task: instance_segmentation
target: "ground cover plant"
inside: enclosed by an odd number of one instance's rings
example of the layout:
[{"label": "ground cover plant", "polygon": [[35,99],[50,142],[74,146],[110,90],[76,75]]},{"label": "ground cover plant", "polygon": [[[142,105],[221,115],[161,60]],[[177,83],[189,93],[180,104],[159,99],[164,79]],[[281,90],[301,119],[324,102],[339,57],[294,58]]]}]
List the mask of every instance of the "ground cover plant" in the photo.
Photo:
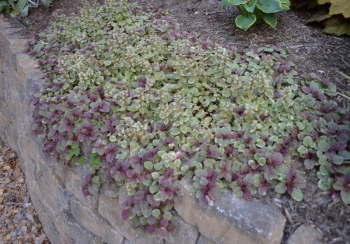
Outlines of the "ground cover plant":
[{"label": "ground cover plant", "polygon": [[[171,223],[171,211],[175,202],[180,200],[179,180],[184,177],[190,179],[193,185],[192,192],[203,207],[218,196],[221,189],[230,188],[234,195],[250,199],[255,195],[264,195],[269,189],[289,194],[296,200],[301,200],[305,180],[294,162],[301,157],[307,170],[318,170],[319,188],[332,190],[334,198],[340,197],[345,203],[350,203],[349,168],[349,125],[347,113],[326,97],[335,94],[335,87],[326,79],[322,79],[313,74],[307,77],[299,77],[288,58],[285,50],[277,46],[265,47],[245,53],[238,50],[233,46],[221,46],[210,42],[200,43],[187,33],[183,32],[169,14],[163,11],[151,12],[143,2],[109,1],[102,5],[86,6],[77,17],[70,19],[62,17],[47,30],[28,42],[28,54],[39,59],[38,66],[45,74],[45,84],[34,98],[33,131],[43,139],[45,146],[44,151],[65,165],[86,164],[91,168],[82,190],[85,195],[97,194],[101,185],[106,182],[111,185],[126,185],[129,197],[123,204],[123,219],[131,219],[133,226],[162,235],[173,230]],[[89,148],[89,153],[83,153],[83,148]]]}]

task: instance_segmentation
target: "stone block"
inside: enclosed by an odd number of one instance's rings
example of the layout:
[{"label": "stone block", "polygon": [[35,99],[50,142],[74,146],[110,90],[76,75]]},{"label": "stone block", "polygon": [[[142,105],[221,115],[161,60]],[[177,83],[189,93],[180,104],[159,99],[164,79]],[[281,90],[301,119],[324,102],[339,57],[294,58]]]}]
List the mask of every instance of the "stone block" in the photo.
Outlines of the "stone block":
[{"label": "stone block", "polygon": [[120,233],[122,233],[124,237],[131,241],[135,244],[163,244],[164,240],[154,235],[146,234],[142,230],[138,229],[133,229],[129,221],[124,221],[121,216],[122,209],[119,206],[118,199],[114,198],[109,198],[101,193],[98,206],[98,211],[102,217],[104,217],[113,227],[115,229]]},{"label": "stone block", "polygon": [[56,223],[58,229],[60,230],[68,236],[75,241],[76,244],[104,244],[103,240],[92,233],[83,226],[69,213],[65,212],[61,212],[60,216],[59,217],[55,223]]},{"label": "stone block", "polygon": [[126,238],[123,244],[135,244],[133,242],[127,239]]},{"label": "stone block", "polygon": [[97,211],[89,209],[81,203],[78,199],[74,198],[71,202],[71,212],[74,218],[86,228],[90,231],[96,235],[100,237],[108,244],[123,244],[125,238],[117,231],[104,219],[102,217]]},{"label": "stone block", "polygon": [[297,230],[293,232],[293,233],[288,239],[286,243],[287,244],[322,244],[322,234],[317,231],[316,229],[310,226],[301,225],[301,226],[297,228]]},{"label": "stone block", "polygon": [[233,197],[231,192],[227,190],[222,193],[214,202],[210,202],[208,207],[204,209],[200,208],[197,200],[190,195],[191,185],[183,179],[181,182],[184,195],[181,203],[175,205],[175,209],[184,220],[198,228],[200,233],[215,242],[225,244],[237,243],[252,244],[258,243],[265,244],[276,244],[281,242],[286,220],[279,210],[261,202],[249,201],[242,199]]},{"label": "stone block", "polygon": [[191,225],[185,221],[177,214],[173,214],[173,216],[171,220],[175,227],[175,230],[171,233],[165,238],[166,244],[176,244],[181,243],[192,244],[196,244],[199,234],[198,229],[194,226]]},{"label": "stone block", "polygon": [[210,240],[204,236],[202,235],[200,235],[196,244],[215,244],[215,242],[214,242],[211,240]]},{"label": "stone block", "polygon": [[65,178],[65,184],[69,191],[73,193],[83,204],[91,209],[97,209],[98,205],[98,196],[96,195],[89,195],[88,197],[84,197],[83,193],[82,192],[83,180],[76,174],[70,170],[67,171]]},{"label": "stone block", "polygon": [[61,244],[67,243],[65,240],[58,231],[55,225],[51,219],[49,218],[45,209],[40,200],[35,193],[31,190],[33,188],[29,188],[28,187],[31,198],[31,200],[34,206],[39,218],[41,222],[45,233],[48,238],[52,244]]}]

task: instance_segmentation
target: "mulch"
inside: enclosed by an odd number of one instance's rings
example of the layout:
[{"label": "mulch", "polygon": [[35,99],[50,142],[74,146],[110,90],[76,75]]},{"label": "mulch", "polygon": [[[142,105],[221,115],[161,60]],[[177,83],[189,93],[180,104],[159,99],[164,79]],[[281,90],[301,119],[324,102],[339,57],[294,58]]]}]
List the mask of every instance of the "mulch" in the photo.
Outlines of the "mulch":
[{"label": "mulch", "polygon": [[[289,50],[289,58],[296,65],[296,70],[302,74],[313,72],[328,78],[337,85],[339,92],[350,91],[350,82],[337,72],[341,71],[349,75],[350,67],[350,37],[346,36],[338,37],[323,35],[321,26],[315,25],[311,26],[305,25],[305,21],[311,16],[312,12],[294,10],[278,13],[278,23],[275,30],[263,22],[255,25],[245,32],[237,28],[234,23],[234,17],[238,15],[238,11],[231,5],[225,12],[220,6],[221,2],[216,0],[148,0],[155,9],[166,8],[173,14],[184,30],[194,34],[201,41],[211,40],[218,43],[233,44],[241,50],[246,51],[270,44],[277,44]],[[313,227],[323,235],[323,241],[327,243],[350,244],[350,206],[345,205],[338,199],[332,199],[330,192],[320,190],[317,185],[318,181],[315,171],[304,171],[308,186],[303,190],[304,198],[301,202],[297,202],[286,196],[281,196],[275,193],[271,192],[261,200],[273,206],[277,206],[286,217],[287,221],[283,242],[302,224]],[[68,0],[55,0],[49,9],[40,8],[30,9],[28,18],[17,17],[13,18],[7,16],[14,27],[23,27],[21,34],[25,37],[29,37],[34,33],[38,33],[44,29],[54,17],[54,13],[58,14],[75,15],[82,4],[81,0],[72,1]],[[22,207],[25,200],[29,200],[29,195],[21,195],[24,187],[18,188],[9,188],[12,194],[19,197],[17,201],[23,203],[11,207],[21,213],[26,210]],[[343,107],[350,108],[350,101],[340,96],[335,99]],[[18,163],[14,164],[18,159],[12,158],[8,163],[13,173],[18,168]],[[30,234],[37,237],[43,235],[38,223],[34,229],[38,232]],[[8,215],[6,222],[13,223],[18,213]],[[2,232],[3,238],[11,232]],[[1,208],[1,216],[4,216],[4,210]],[[6,166],[2,166],[0,157],[1,170]],[[25,179],[22,174],[19,179]],[[0,223],[3,227],[3,219]],[[33,210],[32,215],[36,217]]]},{"label": "mulch", "polygon": [[43,231],[42,226],[34,207],[30,200],[30,198],[25,181],[25,176],[21,170],[19,160],[15,153],[0,139],[0,243],[24,244],[27,243],[45,244],[49,243],[47,237]]}]

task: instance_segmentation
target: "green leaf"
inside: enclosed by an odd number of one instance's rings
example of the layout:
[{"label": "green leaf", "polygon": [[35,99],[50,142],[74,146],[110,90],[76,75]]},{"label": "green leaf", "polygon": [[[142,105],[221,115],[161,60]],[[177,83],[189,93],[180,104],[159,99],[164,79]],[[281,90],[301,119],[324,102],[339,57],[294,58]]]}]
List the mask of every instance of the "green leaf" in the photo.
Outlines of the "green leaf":
[{"label": "green leaf", "polygon": [[318,140],[318,142],[317,143],[319,148],[324,152],[328,151],[330,147],[329,143],[326,136],[321,136]]},{"label": "green leaf", "polygon": [[107,61],[104,61],[104,65],[107,67],[111,65],[113,63],[109,60],[105,60]]},{"label": "green leaf", "polygon": [[99,176],[95,176],[92,178],[92,182],[97,183],[98,183],[100,179]]},{"label": "green leaf", "polygon": [[306,23],[319,22],[320,22],[332,16],[328,14],[329,10],[326,8],[325,8],[321,9],[321,10],[317,12],[306,21]]},{"label": "green leaf", "polygon": [[249,14],[247,17],[242,15],[240,15],[236,17],[235,22],[237,26],[238,27],[246,31],[255,23],[257,19],[255,15],[253,14]]},{"label": "green leaf", "polygon": [[28,1],[26,0],[18,0],[17,4],[11,14],[11,16],[15,16],[19,14],[20,14],[27,4]]},{"label": "green leaf", "polygon": [[263,13],[262,16],[265,22],[271,26],[271,27],[275,28],[277,23],[277,17],[275,13]]},{"label": "green leaf", "polygon": [[283,10],[281,2],[277,0],[259,0],[256,6],[263,12],[266,13],[275,13]]},{"label": "green leaf", "polygon": [[297,188],[293,188],[293,191],[291,195],[292,198],[297,201],[301,201],[303,198],[303,194],[301,190]]},{"label": "green leaf", "polygon": [[346,204],[350,204],[350,191],[341,191],[341,193],[340,193],[342,201]]},{"label": "green leaf", "polygon": [[315,161],[314,160],[306,159],[304,162],[305,167],[308,169],[313,169],[315,164]]},{"label": "green leaf", "polygon": [[332,161],[332,162],[337,165],[341,165],[343,163],[344,159],[343,157],[337,155],[333,156]]},{"label": "green leaf", "polygon": [[22,17],[27,17],[28,15],[29,4],[28,4],[22,9],[21,14]]},{"label": "green leaf", "polygon": [[153,168],[153,163],[149,161],[147,161],[144,163],[144,167],[148,170],[152,170]]},{"label": "green leaf", "polygon": [[324,24],[325,28],[323,31],[323,33],[331,35],[339,36],[345,34],[349,35],[350,36],[350,22],[341,16],[337,15],[338,16],[333,16],[330,18],[323,21],[323,26]]},{"label": "green leaf", "polygon": [[275,188],[275,191],[278,193],[283,194],[287,191],[287,187],[285,183],[283,182],[281,182],[277,184]]},{"label": "green leaf", "polygon": [[154,209],[152,212],[152,216],[156,217],[154,218],[159,218],[161,211],[158,209]]},{"label": "green leaf", "polygon": [[329,11],[329,14],[332,15],[342,14],[345,18],[350,18],[350,1],[348,0],[330,0],[331,4]]},{"label": "green leaf", "polygon": [[42,3],[44,7],[48,8],[50,6],[51,2],[51,0],[41,0]]},{"label": "green leaf", "polygon": [[170,134],[175,136],[176,135],[180,134],[180,132],[179,128],[175,127],[172,127],[170,131]]},{"label": "green leaf", "polygon": [[222,3],[221,7],[225,10],[228,6],[229,4],[228,0],[223,0]]},{"label": "green leaf", "polygon": [[150,193],[154,194],[155,193],[159,190],[159,189],[158,185],[152,185],[150,188]]},{"label": "green leaf", "polygon": [[247,0],[228,0],[229,4],[235,5],[239,5],[247,3]]},{"label": "green leaf", "polygon": [[298,151],[300,154],[304,154],[308,153],[308,149],[304,146],[300,146],[299,148],[298,146]]},{"label": "green leaf", "polygon": [[163,218],[169,220],[172,218],[172,214],[170,212],[166,212],[163,214]]},{"label": "green leaf", "polygon": [[100,163],[100,157],[96,157],[97,155],[97,153],[91,153],[90,156],[90,163],[97,165],[101,164]]},{"label": "green leaf", "polygon": [[0,1],[0,14],[3,10],[8,14],[10,11],[10,5],[6,2]]},{"label": "green leaf", "polygon": [[337,154],[342,157],[343,157],[344,160],[350,160],[350,152],[345,150],[342,151]]},{"label": "green leaf", "polygon": [[312,147],[314,143],[313,142],[312,138],[310,136],[306,136],[303,140],[303,145],[306,147]]},{"label": "green leaf", "polygon": [[256,4],[258,0],[249,0],[251,1],[243,5],[243,6],[245,9],[246,10],[251,13],[254,13],[254,11]]}]

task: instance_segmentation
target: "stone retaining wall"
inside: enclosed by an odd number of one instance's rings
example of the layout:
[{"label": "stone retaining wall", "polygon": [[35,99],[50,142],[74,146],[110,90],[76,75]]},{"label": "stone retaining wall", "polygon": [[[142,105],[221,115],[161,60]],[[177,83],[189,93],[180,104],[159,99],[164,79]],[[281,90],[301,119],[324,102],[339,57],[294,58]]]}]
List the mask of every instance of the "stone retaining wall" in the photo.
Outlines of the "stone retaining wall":
[{"label": "stone retaining wall", "polygon": [[243,244],[257,243],[276,244],[281,242],[286,221],[279,210],[260,202],[250,202],[232,197],[231,193],[227,191],[206,209],[201,209],[195,199],[189,195],[190,186],[186,181],[182,180],[182,187],[185,194],[181,203],[175,206],[173,221],[176,225],[176,230],[166,238],[162,239],[131,228],[130,223],[122,220],[121,213],[119,191],[124,191],[123,186],[119,189],[109,189],[105,185],[99,195],[84,197],[81,190],[85,168],[83,167],[63,173],[63,169],[53,160],[46,157],[42,152],[43,146],[39,138],[30,137],[32,107],[29,102],[34,90],[42,84],[39,72],[34,68],[35,62],[22,53],[26,40],[19,38],[18,29],[14,29],[0,16],[0,135],[17,153],[26,176],[26,181],[31,199],[42,223],[46,234],[52,243],[74,243],[149,244],[159,243],[190,244],[208,244],[212,243]]}]

